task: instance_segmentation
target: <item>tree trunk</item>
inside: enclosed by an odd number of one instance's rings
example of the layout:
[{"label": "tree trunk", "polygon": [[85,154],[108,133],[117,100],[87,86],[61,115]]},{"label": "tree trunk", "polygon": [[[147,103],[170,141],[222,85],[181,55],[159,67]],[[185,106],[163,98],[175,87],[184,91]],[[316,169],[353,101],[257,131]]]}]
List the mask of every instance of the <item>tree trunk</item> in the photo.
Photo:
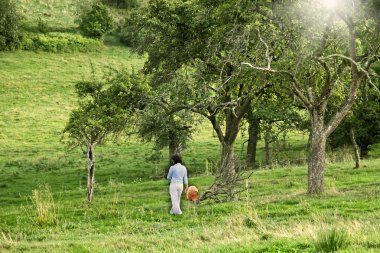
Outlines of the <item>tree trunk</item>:
[{"label": "tree trunk", "polygon": [[[201,200],[209,198],[219,201],[230,201],[236,198],[236,193],[235,188],[239,186],[239,177],[240,173],[236,169],[236,163],[234,155],[234,144],[238,135],[242,117],[246,114],[250,104],[251,99],[249,96],[246,100],[242,100],[239,106],[235,108],[235,110],[229,108],[225,110],[225,132],[223,133],[221,126],[219,123],[213,108],[209,108],[210,116],[207,117],[211,122],[221,144],[221,155],[220,162],[213,185],[202,195]],[[232,100],[231,99],[228,94],[225,96],[226,103]]]},{"label": "tree trunk", "polygon": [[235,175],[235,160],[234,156],[233,143],[224,142],[222,146],[221,162],[220,171],[221,169],[220,174],[221,174],[223,179],[227,181],[232,177]]},{"label": "tree trunk", "polygon": [[249,126],[248,130],[249,138],[247,147],[246,160],[247,167],[255,168],[256,159],[257,143],[258,143],[259,135],[260,119],[254,117],[252,111],[248,111],[248,118]]},{"label": "tree trunk", "polygon": [[324,169],[325,151],[326,145],[326,141],[327,137],[324,131],[324,125],[323,116],[315,116],[314,114],[312,121],[312,127],[311,131],[312,131],[310,147],[310,151],[308,159],[308,194],[321,194],[323,191]]},{"label": "tree trunk", "polygon": [[228,180],[231,175],[235,175],[235,163],[233,147],[239,132],[239,128],[241,119],[241,117],[237,118],[229,111],[226,115],[226,126],[225,135],[224,135],[218,122],[217,121],[215,115],[209,118],[217,135],[221,145],[221,157],[219,169],[219,174],[224,180]]},{"label": "tree trunk", "polygon": [[272,127],[271,124],[268,124],[265,130],[265,162],[265,167],[267,168],[271,168],[270,157],[270,132]]},{"label": "tree trunk", "polygon": [[169,143],[169,164],[171,164],[171,160],[172,156],[176,154],[181,155],[182,155],[183,149],[182,143],[178,143],[172,140]]},{"label": "tree trunk", "polygon": [[269,145],[270,145],[268,140],[266,138],[265,141],[265,166],[266,168],[270,168],[270,154]]},{"label": "tree trunk", "polygon": [[353,127],[350,127],[350,135],[351,143],[353,147],[355,155],[355,168],[359,168],[360,166],[360,159],[359,148],[357,144],[355,139],[355,135]]},{"label": "tree trunk", "polygon": [[363,159],[367,157],[368,155],[368,145],[365,144],[361,144],[360,149],[360,155],[361,159]]},{"label": "tree trunk", "polygon": [[95,153],[94,155],[95,144],[89,142],[87,146],[87,157],[88,163],[87,170],[88,174],[87,181],[87,199],[90,203],[93,199],[94,191],[94,186],[95,166]]}]

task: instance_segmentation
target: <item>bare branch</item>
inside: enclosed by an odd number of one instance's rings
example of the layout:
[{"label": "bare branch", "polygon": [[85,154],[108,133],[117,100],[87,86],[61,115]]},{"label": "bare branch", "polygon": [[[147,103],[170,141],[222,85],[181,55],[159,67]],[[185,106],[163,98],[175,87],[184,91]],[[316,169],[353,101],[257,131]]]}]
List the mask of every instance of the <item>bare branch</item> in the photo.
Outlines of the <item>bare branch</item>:
[{"label": "bare branch", "polygon": [[330,96],[331,94],[333,83],[331,79],[331,73],[329,68],[327,64],[319,58],[316,58],[317,62],[321,64],[325,71],[325,75],[326,73],[324,84],[322,90],[318,99],[319,103],[319,105],[321,105],[325,104],[325,103]]},{"label": "bare branch", "polygon": [[370,66],[370,64],[374,62],[374,58],[368,59],[366,63],[364,69],[359,63],[355,61],[351,58],[341,54],[332,54],[324,57],[320,57],[319,60],[330,59],[336,57],[341,58],[347,60],[352,64],[355,65],[359,72],[363,74],[367,79],[370,84],[374,87],[376,91],[380,93],[380,91],[378,87],[374,84],[372,80],[371,75],[367,70]]},{"label": "bare branch", "polygon": [[[367,72],[365,72],[365,76],[367,77],[367,80],[380,95],[380,91],[376,84],[374,83],[373,82],[371,78],[371,74]],[[378,77],[380,76],[376,75],[377,78],[380,78]]]},{"label": "bare branch", "polygon": [[267,43],[263,40],[261,36],[260,31],[261,30],[257,29],[259,39],[264,45],[266,49],[266,53],[265,56],[266,54],[267,64],[267,69],[271,69],[271,62],[272,58],[269,53],[269,48]]},{"label": "bare branch", "polygon": [[265,72],[282,74],[288,76],[291,80],[293,84],[292,87],[294,91],[298,97],[302,102],[306,108],[310,110],[312,107],[312,105],[308,98],[304,95],[298,87],[300,86],[300,84],[296,77],[291,73],[289,71],[281,70],[277,70],[259,67],[254,66],[251,64],[247,62],[243,62],[242,65],[246,65],[250,67],[251,68],[261,71],[265,71]]},{"label": "bare branch", "polygon": [[365,71],[360,65],[360,64],[350,57],[340,54],[332,54],[330,55],[322,57],[317,58],[320,60],[324,60],[334,58],[341,58],[347,60],[351,63],[355,65],[358,69],[360,71]]}]

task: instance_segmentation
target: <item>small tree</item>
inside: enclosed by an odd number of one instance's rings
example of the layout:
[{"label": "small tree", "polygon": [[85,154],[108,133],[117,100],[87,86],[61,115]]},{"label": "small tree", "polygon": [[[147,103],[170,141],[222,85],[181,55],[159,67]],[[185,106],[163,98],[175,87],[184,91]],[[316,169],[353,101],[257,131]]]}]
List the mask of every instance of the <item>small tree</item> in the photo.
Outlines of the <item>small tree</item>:
[{"label": "small tree", "polygon": [[85,36],[93,38],[101,38],[108,32],[112,29],[114,25],[114,21],[107,6],[103,5],[103,4],[98,2],[94,2],[91,7],[91,9],[82,13],[79,19],[79,29]]},{"label": "small tree", "polygon": [[362,96],[362,97],[355,105],[352,112],[331,136],[329,142],[330,145],[335,148],[351,144],[355,152],[355,167],[360,168],[360,160],[366,157],[371,146],[372,145],[380,142],[380,97],[374,90],[369,90],[367,94]]},{"label": "small tree", "polygon": [[127,128],[129,132],[133,126],[136,118],[136,113],[143,107],[144,95],[148,90],[143,78],[142,80],[138,75],[132,74],[122,71],[101,82],[95,80],[78,82],[76,86],[76,92],[81,100],[78,109],[72,110],[69,121],[65,127],[64,132],[71,141],[71,146],[84,146],[86,150],[88,163],[87,168],[88,177],[87,178],[87,198],[89,202],[93,201],[95,176],[95,146],[100,143],[104,142],[109,135],[116,135],[125,132]]},{"label": "small tree", "polygon": [[21,20],[21,16],[18,12],[14,1],[12,0],[1,0],[0,3],[0,51],[7,50],[11,50],[17,48],[18,43],[20,39],[20,30],[19,28]]}]

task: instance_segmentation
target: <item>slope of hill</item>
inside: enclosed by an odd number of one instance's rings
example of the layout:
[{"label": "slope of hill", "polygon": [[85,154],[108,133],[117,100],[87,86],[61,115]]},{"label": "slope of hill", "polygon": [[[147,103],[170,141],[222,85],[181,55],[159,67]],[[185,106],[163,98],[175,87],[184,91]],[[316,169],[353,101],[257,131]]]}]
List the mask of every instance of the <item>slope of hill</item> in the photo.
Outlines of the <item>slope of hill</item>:
[{"label": "slope of hill", "polygon": [[[365,160],[361,169],[354,170],[351,155],[343,155],[346,161],[333,164],[335,154],[330,152],[325,174],[325,193],[320,196],[306,196],[307,166],[287,166],[280,168],[256,170],[246,184],[246,188],[233,203],[202,203],[197,205],[182,199],[183,216],[172,216],[168,213],[170,204],[167,180],[150,180],[151,176],[163,176],[167,168],[165,160],[158,164],[148,162],[146,158],[150,152],[151,144],[142,144],[133,138],[97,147],[97,170],[94,203],[86,203],[86,158],[79,149],[70,150],[60,141],[61,133],[72,109],[76,107],[74,85],[77,81],[91,77],[91,64],[99,77],[107,67],[141,67],[145,59],[131,53],[128,48],[117,46],[106,46],[104,51],[91,53],[65,53],[59,54],[18,51],[14,52],[0,52],[0,181],[0,252],[242,252],[315,252],[325,246],[330,248],[340,244],[340,252],[380,252],[380,159]],[[204,192],[214,179],[210,175],[219,153],[219,144],[206,122],[204,127],[199,130],[189,144],[185,154],[185,161],[189,169],[190,183]],[[42,13],[57,30],[68,31],[74,29],[74,7],[78,1],[38,0],[19,0],[31,28]],[[293,133],[288,140],[288,148],[280,153],[281,157],[305,159],[306,134]],[[239,137],[236,147],[238,157],[244,159],[242,146],[246,137]],[[263,160],[263,143],[259,144],[259,161]],[[380,153],[378,148],[373,154]]]}]

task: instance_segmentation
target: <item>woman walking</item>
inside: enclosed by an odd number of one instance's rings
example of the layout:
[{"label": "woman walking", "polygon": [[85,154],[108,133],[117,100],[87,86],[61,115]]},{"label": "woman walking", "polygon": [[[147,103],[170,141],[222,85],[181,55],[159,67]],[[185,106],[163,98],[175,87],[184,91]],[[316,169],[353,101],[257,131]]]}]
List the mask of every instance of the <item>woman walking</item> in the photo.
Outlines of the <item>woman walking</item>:
[{"label": "woman walking", "polygon": [[182,165],[182,160],[180,156],[178,155],[173,155],[172,158],[173,165],[170,167],[169,172],[167,176],[167,180],[168,179],[171,181],[169,190],[171,198],[172,206],[170,213],[171,214],[182,214],[182,212],[180,208],[180,199],[183,189],[183,185],[184,183],[186,187],[185,190],[186,192],[188,188],[188,184],[187,171],[186,167]]}]

